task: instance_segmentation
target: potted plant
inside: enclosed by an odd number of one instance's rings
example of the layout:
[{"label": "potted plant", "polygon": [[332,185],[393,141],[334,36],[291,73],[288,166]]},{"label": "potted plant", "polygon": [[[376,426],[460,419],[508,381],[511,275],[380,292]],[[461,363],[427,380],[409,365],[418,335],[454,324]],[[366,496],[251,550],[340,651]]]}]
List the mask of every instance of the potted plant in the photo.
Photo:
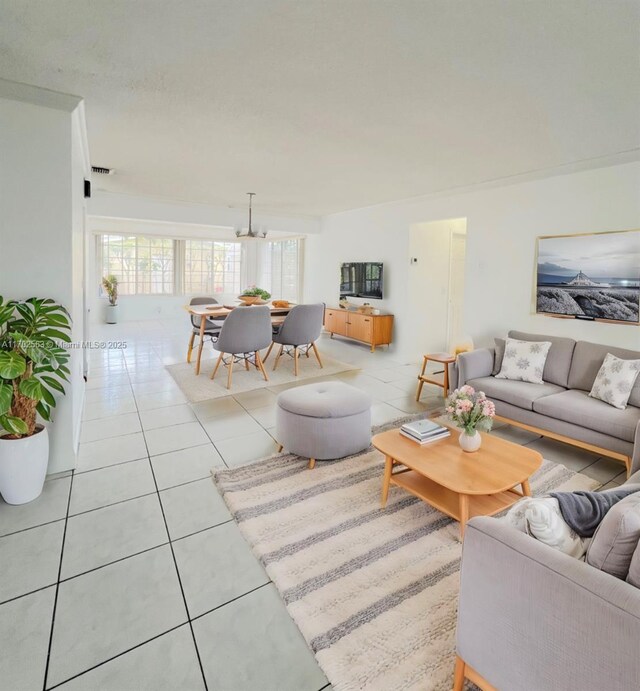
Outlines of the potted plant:
[{"label": "potted plant", "polygon": [[109,275],[102,278],[102,285],[107,295],[109,303],[106,307],[106,323],[111,324],[116,324],[118,317],[118,307],[117,303],[118,297],[118,278],[114,275]]},{"label": "potted plant", "polygon": [[475,452],[481,447],[481,437],[479,430],[487,431],[491,429],[495,415],[495,404],[487,398],[483,391],[477,392],[473,387],[466,385],[453,391],[446,402],[446,412],[451,420],[461,429],[459,443],[464,452]]},{"label": "potted plant", "polygon": [[37,422],[37,414],[45,421],[51,420],[51,411],[56,405],[55,392],[64,394],[63,381],[67,381],[70,373],[67,365],[70,354],[59,342],[70,343],[71,319],[66,309],[50,299],[30,298],[24,301],[4,301],[0,295],[0,430],[0,493],[8,504],[22,504],[37,498],[41,493],[47,469],[49,444],[47,428]]},{"label": "potted plant", "polygon": [[266,302],[271,298],[271,294],[266,290],[259,288],[255,285],[252,285],[245,289],[239,297],[241,301],[248,305],[254,304],[262,302]]}]

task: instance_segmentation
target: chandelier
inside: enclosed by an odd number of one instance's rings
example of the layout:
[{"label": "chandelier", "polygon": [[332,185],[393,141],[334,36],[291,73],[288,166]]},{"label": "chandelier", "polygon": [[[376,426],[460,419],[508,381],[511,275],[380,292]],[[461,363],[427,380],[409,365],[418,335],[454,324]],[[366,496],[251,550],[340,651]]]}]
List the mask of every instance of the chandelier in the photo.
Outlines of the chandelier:
[{"label": "chandelier", "polygon": [[240,228],[235,228],[235,235],[239,238],[245,237],[252,238],[266,238],[267,232],[265,229],[254,230],[252,226],[252,200],[256,193],[250,192],[246,194],[249,196],[249,217],[248,228],[244,231]]}]

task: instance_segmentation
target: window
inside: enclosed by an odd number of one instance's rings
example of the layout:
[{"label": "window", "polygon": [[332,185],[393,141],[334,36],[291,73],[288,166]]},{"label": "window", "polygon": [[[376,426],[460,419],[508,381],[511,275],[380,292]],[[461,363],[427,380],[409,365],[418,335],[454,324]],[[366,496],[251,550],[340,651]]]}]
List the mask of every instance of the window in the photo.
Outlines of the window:
[{"label": "window", "polygon": [[102,235],[97,238],[98,264],[104,276],[112,274],[118,278],[120,295],[174,294],[175,276],[175,241],[168,238],[162,238],[138,236]]},{"label": "window", "polygon": [[298,302],[300,295],[300,266],[303,240],[257,241],[245,243],[233,240],[176,239],[163,237],[117,234],[98,234],[96,238],[96,267],[98,282],[102,276],[113,274],[118,278],[120,295],[202,295],[236,297],[246,285],[255,283],[269,291],[275,297]]},{"label": "window", "polygon": [[260,286],[268,290],[274,298],[289,300],[295,302],[299,300],[299,287],[300,279],[299,270],[301,247],[301,241],[297,239],[265,242],[263,257]]},{"label": "window", "polygon": [[209,295],[222,294],[236,295],[240,292],[242,247],[240,242],[232,242],[197,240],[185,240],[184,286],[184,293],[189,294]]}]

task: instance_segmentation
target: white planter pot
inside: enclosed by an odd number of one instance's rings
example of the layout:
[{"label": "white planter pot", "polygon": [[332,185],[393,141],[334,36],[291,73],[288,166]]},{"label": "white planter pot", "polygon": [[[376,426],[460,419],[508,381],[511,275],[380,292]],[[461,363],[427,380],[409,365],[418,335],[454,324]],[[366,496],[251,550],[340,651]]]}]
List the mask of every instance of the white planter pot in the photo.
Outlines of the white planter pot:
[{"label": "white planter pot", "polygon": [[482,439],[480,433],[476,430],[473,435],[469,435],[462,430],[459,436],[459,444],[463,451],[470,453],[477,451],[481,447]]},{"label": "white planter pot", "polygon": [[47,429],[43,428],[31,436],[18,439],[8,439],[0,436],[0,493],[7,504],[17,505],[26,503],[35,499],[41,494],[47,470],[49,453],[49,442]]},{"label": "white planter pot", "polygon": [[118,322],[119,310],[119,305],[111,305],[107,304],[106,307],[105,317],[106,323],[111,324],[115,324]]}]

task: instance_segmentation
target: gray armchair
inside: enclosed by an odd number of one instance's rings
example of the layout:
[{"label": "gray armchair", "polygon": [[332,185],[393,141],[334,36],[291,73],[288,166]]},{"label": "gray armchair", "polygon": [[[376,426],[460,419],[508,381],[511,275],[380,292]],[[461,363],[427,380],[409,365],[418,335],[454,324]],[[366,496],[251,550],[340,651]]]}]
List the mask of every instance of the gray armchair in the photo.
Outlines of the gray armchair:
[{"label": "gray armchair", "polygon": [[[187,358],[187,362],[190,363],[196,337],[200,338],[200,331],[201,323],[200,318],[190,315],[192,330],[189,340]],[[207,318],[204,334],[204,338],[209,338],[213,341],[218,338],[222,325],[222,321],[215,321]],[[189,305],[198,305],[219,304],[215,298],[202,296],[203,297],[195,297],[190,300]],[[198,342],[198,347],[200,346],[200,342]]]},{"label": "gray armchair", "polygon": [[277,368],[280,359],[284,352],[293,356],[295,376],[298,376],[298,360],[299,350],[302,349],[303,354],[309,357],[309,352],[312,348],[321,369],[323,365],[315,342],[320,335],[322,329],[324,314],[324,304],[299,305],[294,306],[286,317],[281,327],[273,337],[273,341],[265,358],[267,360],[274,344],[279,344],[280,348],[275,361],[273,371]]},{"label": "gray armchair", "polygon": [[[222,361],[228,369],[227,389],[231,389],[233,364],[243,361],[248,371],[252,355],[255,367],[263,374],[265,381],[269,380],[263,365],[259,351],[269,345],[272,335],[270,312],[269,306],[247,306],[233,309],[223,323],[219,337],[212,347],[220,352],[217,362],[211,376],[213,380]],[[224,355],[229,355],[226,361]]]},{"label": "gray armchair", "polygon": [[[457,631],[457,655],[454,691],[461,691],[466,677],[482,688],[507,689],[511,691],[566,691],[570,689],[585,691],[623,691],[640,688],[640,657],[637,652],[640,635],[640,589],[584,562],[557,551],[495,518],[475,517],[467,525],[464,540]],[[640,483],[640,473],[636,473],[627,482]]]}]

